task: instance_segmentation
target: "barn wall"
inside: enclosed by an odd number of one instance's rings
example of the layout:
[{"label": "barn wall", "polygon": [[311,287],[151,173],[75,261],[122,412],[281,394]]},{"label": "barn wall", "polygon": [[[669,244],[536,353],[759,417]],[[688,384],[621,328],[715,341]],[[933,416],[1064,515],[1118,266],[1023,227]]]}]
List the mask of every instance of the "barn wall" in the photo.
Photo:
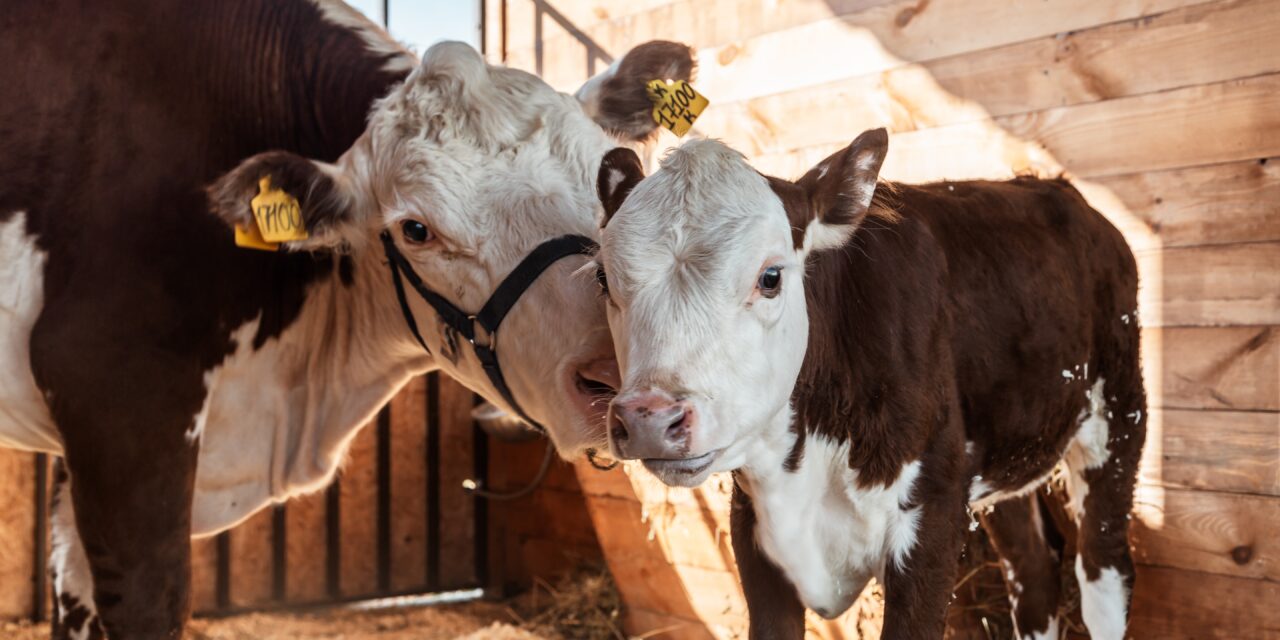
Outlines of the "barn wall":
[{"label": "barn wall", "polygon": [[[699,50],[698,88],[712,103],[694,131],[723,139],[747,154],[765,172],[794,177],[869,127],[888,126],[892,141],[883,176],[900,181],[1009,177],[1018,172],[1067,175],[1125,234],[1141,262],[1144,365],[1150,397],[1149,436],[1132,536],[1142,566],[1134,599],[1135,637],[1239,637],[1275,634],[1280,625],[1280,428],[1280,107],[1280,0],[640,0],[486,0],[486,37],[491,58],[537,73],[568,92],[634,45],[655,37],[687,42]],[[598,533],[631,608],[635,631],[677,625],[679,637],[728,636],[736,627],[737,599],[726,545],[716,541],[723,530],[723,492],[659,491],[641,479],[581,469]]]}]

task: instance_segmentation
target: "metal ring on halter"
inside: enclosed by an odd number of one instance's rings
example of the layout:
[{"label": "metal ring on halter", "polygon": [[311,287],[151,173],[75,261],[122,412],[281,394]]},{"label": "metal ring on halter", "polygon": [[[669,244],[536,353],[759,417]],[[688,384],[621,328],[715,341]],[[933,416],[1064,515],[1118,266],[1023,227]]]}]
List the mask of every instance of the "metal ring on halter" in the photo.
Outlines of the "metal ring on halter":
[{"label": "metal ring on halter", "polygon": [[598,470],[607,471],[614,469],[620,464],[620,460],[615,459],[606,465],[599,463],[596,458],[597,450],[593,448],[586,449],[586,457],[591,465]]},{"label": "metal ring on halter", "polygon": [[533,492],[544,480],[549,470],[554,454],[554,446],[548,438],[546,445],[543,459],[540,468],[532,479],[523,487],[506,492],[485,489],[480,481],[476,479],[467,479],[463,481],[462,486],[465,491],[486,499],[500,501],[515,500],[526,496]]}]

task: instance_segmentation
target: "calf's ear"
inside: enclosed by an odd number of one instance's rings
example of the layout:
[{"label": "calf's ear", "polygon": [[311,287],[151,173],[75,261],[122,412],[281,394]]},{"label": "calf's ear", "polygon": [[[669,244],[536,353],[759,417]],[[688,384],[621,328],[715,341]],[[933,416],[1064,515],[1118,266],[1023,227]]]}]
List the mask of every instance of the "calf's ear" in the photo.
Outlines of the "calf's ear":
[{"label": "calf's ear", "polygon": [[285,243],[293,248],[313,248],[338,245],[344,240],[342,231],[350,227],[354,217],[355,200],[345,187],[339,170],[335,165],[311,160],[285,151],[269,151],[250,157],[207,187],[206,191],[211,211],[231,227],[248,228],[256,223],[251,203],[260,192],[263,178],[269,179],[270,190],[281,190],[296,200],[308,236],[307,240]]},{"label": "calf's ear", "polygon": [[850,145],[826,158],[798,180],[796,184],[807,197],[809,220],[804,223],[804,246],[809,250],[831,248],[843,246],[866,217],[877,187],[879,172],[887,153],[888,137],[886,129],[881,128],[863,132]]},{"label": "calf's ear", "polygon": [[597,124],[624,142],[641,142],[650,139],[656,132],[657,126],[652,116],[653,104],[647,95],[646,84],[654,79],[692,81],[696,65],[692,48],[677,42],[654,40],[637,46],[629,51],[605,71],[593,77],[577,91],[576,96],[582,104],[585,111]]},{"label": "calf's ear", "polygon": [[607,153],[601,163],[597,179],[597,191],[604,210],[604,216],[601,223],[603,229],[621,206],[631,191],[645,176],[640,160],[634,151],[619,146]]}]

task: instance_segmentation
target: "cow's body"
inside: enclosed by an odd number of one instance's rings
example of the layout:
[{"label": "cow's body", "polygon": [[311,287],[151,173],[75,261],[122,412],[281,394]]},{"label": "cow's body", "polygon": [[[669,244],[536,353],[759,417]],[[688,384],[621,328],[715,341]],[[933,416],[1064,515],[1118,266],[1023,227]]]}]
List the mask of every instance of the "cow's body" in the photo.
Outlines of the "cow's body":
[{"label": "cow's body", "polygon": [[[475,311],[523,256],[549,237],[596,234],[595,170],[614,141],[572,100],[523,72],[486,66],[467,46],[440,44],[419,60],[338,0],[191,2],[118,0],[92,3],[20,1],[7,7],[0,38],[0,303],[0,445],[61,455],[54,500],[51,569],[60,611],[54,635],[124,639],[179,636],[188,606],[189,537],[227,529],[267,504],[319,487],[333,476],[358,428],[414,374],[439,368],[497,402],[504,402],[474,354],[450,349],[436,313],[412,299],[421,345],[401,313],[378,235],[385,232],[417,275],[459,308]],[[572,276],[585,257],[559,260],[530,286],[496,338],[507,383],[525,411],[543,424],[566,457],[598,441],[590,363],[612,355],[599,298]],[[297,198],[311,238],[270,253],[236,247],[228,224],[242,224],[258,180],[266,175]],[[644,92],[640,77],[688,77],[692,64],[686,47],[661,42],[615,72],[632,91]],[[634,119],[616,111],[596,118],[612,130],[610,119]],[[649,135],[651,127],[626,130],[631,142]]]},{"label": "cow's body", "polygon": [[[0,444],[65,456],[74,476],[80,535],[89,547],[118,548],[117,536],[137,537],[134,557],[116,557],[97,574],[99,589],[117,605],[120,635],[167,626],[161,620],[178,621],[186,606],[187,538],[168,534],[191,526],[183,504],[196,481],[196,444],[204,434],[195,514],[196,532],[224,529],[288,490],[276,481],[292,460],[251,460],[288,451],[287,428],[274,433],[244,419],[242,395],[209,392],[220,384],[232,390],[251,368],[278,412],[288,411],[281,396],[298,380],[266,371],[289,366],[250,347],[299,335],[296,322],[318,291],[357,296],[339,281],[340,258],[303,253],[248,255],[230,242],[226,225],[208,214],[203,186],[247,156],[272,148],[286,148],[334,161],[362,134],[369,105],[417,64],[406,50],[371,51],[370,43],[311,3],[98,3],[20,2],[8,8],[0,57],[6,61],[0,110],[0,258],[4,266],[0,334],[5,353],[0,374]],[[54,582],[72,638],[102,633],[89,614],[93,590],[63,482],[54,517]],[[351,405],[347,423],[368,414],[426,360],[404,357],[399,376],[378,376],[375,390]],[[152,588],[130,584],[130,566],[155,568]],[[142,521],[109,532],[119,513]],[[266,468],[274,472],[270,487],[260,481]]]},{"label": "cow's body", "polygon": [[[1061,460],[1066,463],[1072,510],[1080,527],[1078,571],[1085,620],[1095,638],[1122,637],[1133,573],[1125,533],[1144,432],[1145,398],[1139,369],[1135,263],[1121,235],[1065,181],[1033,179],[879,187],[874,202],[871,195],[884,144],[872,138],[821,164],[797,184],[760,177],[716,143],[693,143],[672,161],[673,175],[641,183],[609,224],[601,259],[610,274],[635,270],[644,243],[639,223],[622,220],[672,210],[662,198],[687,198],[687,208],[658,223],[695,248],[715,240],[746,256],[703,267],[708,274],[731,264],[747,275],[774,263],[795,274],[777,293],[781,316],[765,316],[769,342],[800,346],[795,384],[782,410],[735,438],[698,434],[703,420],[732,425],[715,401],[729,392],[690,381],[693,370],[723,375],[709,359],[724,350],[705,343],[677,368],[674,398],[691,398],[684,447],[690,457],[710,448],[714,461],[688,479],[641,455],[666,481],[688,485],[725,466],[735,470],[733,542],[751,614],[753,638],[803,637],[805,606],[831,618],[847,609],[873,575],[886,585],[885,638],[941,637],[970,506],[982,519],[1003,559],[1021,637],[1056,638],[1057,576],[1033,493]],[[615,335],[625,379],[617,403],[639,403],[653,412],[653,382],[670,380],[642,367],[679,360],[651,349],[630,327],[628,336]],[[653,312],[639,277],[621,273],[619,316],[673,318],[687,323],[694,306]],[[793,242],[804,268],[786,261],[776,238],[760,241],[746,229],[758,224]],[[738,168],[745,186],[717,195],[709,176],[731,184]],[[784,331],[797,316],[793,304],[807,308],[807,332]],[[636,425],[614,423],[623,445],[635,440]],[[766,304],[758,285],[743,314]],[[790,356],[773,363],[781,373],[792,367]],[[740,357],[732,370],[752,370]],[[771,206],[786,211],[780,225]],[[648,263],[646,276],[663,271]]]}]

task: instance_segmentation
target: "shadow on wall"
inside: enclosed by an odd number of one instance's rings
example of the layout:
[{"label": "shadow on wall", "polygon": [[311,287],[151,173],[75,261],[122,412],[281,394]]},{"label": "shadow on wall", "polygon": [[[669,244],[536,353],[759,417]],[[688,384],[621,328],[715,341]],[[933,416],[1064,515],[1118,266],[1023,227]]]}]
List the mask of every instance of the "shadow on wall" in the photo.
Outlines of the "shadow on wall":
[{"label": "shadow on wall", "polygon": [[[902,182],[1064,175],[1125,234],[1140,262],[1143,359],[1151,415],[1132,535],[1147,578],[1135,596],[1135,614],[1147,611],[1146,625],[1179,606],[1171,594],[1191,584],[1168,567],[1205,572],[1196,580],[1235,576],[1275,580],[1275,571],[1252,559],[1267,518],[1240,524],[1255,497],[1280,495],[1280,440],[1277,317],[1276,243],[1280,236],[1280,168],[1266,157],[1280,151],[1280,22],[1280,0],[1043,1],[1027,7],[994,0],[847,0],[772,2],[637,0],[621,9],[616,3],[509,0],[504,34],[509,65],[533,70],[562,90],[571,91],[628,47],[654,37],[685,41],[699,48],[698,89],[713,101],[692,134],[722,139],[744,152],[763,173],[798,175],[869,127],[886,126],[893,134],[882,176]],[[728,479],[695,491],[662,488],[641,472],[604,474],[579,466],[599,535],[632,612],[634,629],[663,629],[678,637],[736,637],[743,613],[727,539]],[[1204,490],[1216,491],[1205,510],[1232,510],[1210,540],[1189,538],[1178,518],[1197,518]],[[843,632],[827,623],[810,625],[818,637],[857,637],[873,617],[857,610],[845,618]],[[876,607],[865,595],[858,607]]]}]

